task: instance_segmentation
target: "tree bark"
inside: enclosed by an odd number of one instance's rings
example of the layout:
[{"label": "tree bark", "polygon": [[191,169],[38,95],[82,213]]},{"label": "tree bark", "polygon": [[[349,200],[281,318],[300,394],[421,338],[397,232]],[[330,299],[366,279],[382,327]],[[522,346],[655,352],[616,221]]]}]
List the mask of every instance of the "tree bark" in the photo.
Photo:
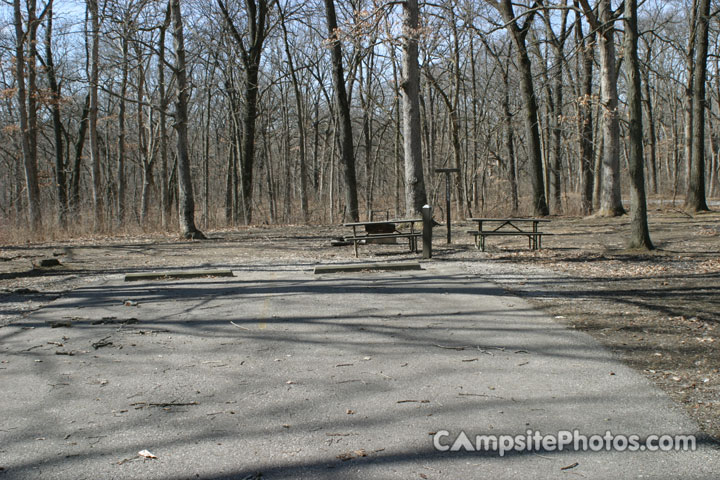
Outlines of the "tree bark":
[{"label": "tree bark", "polygon": [[[22,16],[20,6],[20,0],[14,0],[14,18],[16,38],[16,69],[17,89],[22,145],[23,161],[25,177],[29,227],[34,231],[38,231],[42,226],[42,217],[40,207],[40,196],[37,165],[37,127],[36,122],[37,114],[35,83],[35,34],[37,30],[36,7],[34,0],[29,0],[27,5],[28,17],[28,32],[23,31]],[[27,61],[27,69],[28,85],[26,90],[25,75],[25,68],[26,64],[25,47],[26,40],[29,45]]]},{"label": "tree bark", "polygon": [[590,215],[593,210],[594,162],[593,131],[593,123],[592,112],[593,106],[592,97],[593,93],[594,33],[587,40],[582,29],[582,23],[580,17],[576,21],[576,35],[581,53],[579,61],[581,65],[581,97],[578,102],[579,118],[581,177],[581,207],[583,215]]},{"label": "tree bark", "polygon": [[500,65],[503,82],[502,103],[504,131],[504,141],[508,160],[507,165],[507,173],[510,186],[510,197],[512,214],[516,215],[519,209],[516,159],[514,141],[514,129],[512,121],[512,114],[510,108],[510,94],[509,73],[506,66]]},{"label": "tree bark", "polygon": [[685,203],[686,209],[696,212],[709,210],[706,200],[705,181],[705,132],[706,86],[709,26],[710,0],[699,0],[697,20],[696,40],[695,71],[693,89],[692,115],[693,117],[692,154],[689,172],[688,187]]},{"label": "tree bark", "polygon": [[[693,88],[695,77],[695,62],[698,22],[699,4],[699,0],[693,0],[689,28],[687,53],[686,51],[687,72],[682,105],[684,121],[683,129],[684,133],[683,146],[685,161],[685,178],[686,196],[689,189],[689,185],[691,174],[693,151],[694,122],[693,107],[694,98],[693,93]],[[674,185],[678,185],[680,173],[678,168],[675,173]],[[673,197],[675,197],[675,191]]]},{"label": "tree bark", "polygon": [[645,104],[648,122],[647,128],[648,134],[648,144],[650,149],[648,162],[650,169],[650,184],[651,192],[656,195],[658,194],[657,161],[657,141],[655,120],[653,102],[650,85],[651,60],[652,48],[648,44],[645,59],[645,81],[643,85],[645,93]]},{"label": "tree bark", "polygon": [[[562,210],[562,128],[561,124],[563,113],[563,76],[565,59],[564,46],[568,36],[567,23],[568,9],[563,9],[561,13],[560,31],[558,36],[554,31],[549,9],[544,8],[544,16],[547,34],[554,53],[552,66],[550,74],[552,89],[552,101],[550,105],[554,106],[551,112],[550,126],[551,130],[550,147],[550,168],[549,177],[550,183],[549,188],[553,211],[559,214]],[[567,0],[562,0],[561,7],[567,6]]]},{"label": "tree bark", "polygon": [[629,119],[628,134],[630,175],[631,183],[631,231],[629,247],[649,250],[654,248],[650,238],[647,220],[647,210],[645,189],[643,145],[642,104],[641,82],[638,50],[637,0],[625,0],[625,19],[624,52],[626,70]]},{"label": "tree bark", "polygon": [[[128,64],[128,27],[125,23],[121,41],[122,57],[118,123],[117,190],[117,205],[116,220],[119,227],[123,226],[125,219],[125,206],[126,184],[125,172],[126,154],[126,103],[129,65]],[[141,107],[138,98],[138,109],[142,108]]]},{"label": "tree bark", "polygon": [[598,13],[597,18],[586,0],[580,0],[585,14],[593,29],[597,30],[601,57],[601,73],[600,77],[603,145],[600,181],[600,207],[597,215],[610,217],[622,215],[626,212],[622,206],[620,180],[620,129],[619,120],[616,61],[616,56],[614,34],[615,13],[611,7],[611,0],[598,0]]},{"label": "tree bark", "polygon": [[73,213],[77,214],[79,210],[80,198],[80,188],[81,166],[89,119],[90,92],[88,91],[85,98],[81,115],[77,138],[74,147],[74,157],[71,171],[70,192],[69,199],[70,203],[70,207]]},{"label": "tree bark", "polygon": [[406,214],[411,216],[422,212],[422,207],[427,204],[427,200],[422,161],[422,148],[420,106],[419,101],[420,79],[418,60],[419,8],[417,0],[406,0],[403,4],[403,37],[402,48],[403,52],[401,89],[402,97],[405,171],[405,204]]},{"label": "tree bark", "polygon": [[175,118],[175,127],[177,134],[177,159],[178,181],[179,222],[182,236],[188,239],[203,239],[207,238],[196,227],[194,217],[195,206],[191,176],[191,171],[188,140],[188,88],[183,27],[180,0],[170,0],[174,27],[173,31],[176,61],[175,68],[177,94]]},{"label": "tree bark", "polygon": [[305,120],[299,83],[297,76],[296,70],[290,48],[284,12],[280,8],[281,23],[284,45],[294,91],[297,123],[299,139],[299,154],[300,196],[301,215],[304,223],[308,223],[309,217],[307,186],[306,144]]},{"label": "tree bark", "polygon": [[160,101],[159,112],[160,134],[160,196],[161,224],[163,228],[167,228],[171,214],[171,205],[169,187],[167,149],[167,96],[165,78],[166,49],[165,44],[166,31],[170,24],[170,5],[168,5],[164,22],[160,25],[159,30],[158,71],[158,86]]},{"label": "tree bark", "polygon": [[340,125],[339,130],[341,154],[341,161],[345,183],[346,216],[353,221],[358,221],[359,217],[353,139],[351,119],[344,77],[344,72],[342,62],[342,53],[338,31],[334,0],[325,0],[325,6],[329,37],[332,47],[331,51],[332,61],[332,72],[335,97]]},{"label": "tree bark", "polygon": [[87,0],[91,22],[91,32],[90,73],[89,77],[90,85],[89,126],[92,187],[92,197],[94,221],[94,230],[99,231],[103,225],[103,204],[101,190],[101,165],[98,130],[98,92],[99,84],[99,13],[97,0]]},{"label": "tree bark", "polygon": [[57,201],[57,214],[58,224],[61,229],[65,229],[67,225],[68,200],[66,166],[64,156],[63,125],[62,127],[60,102],[62,97],[60,87],[57,81],[53,55],[52,41],[53,29],[53,4],[49,3],[47,11],[47,19],[45,37],[46,72],[51,93],[51,109],[52,113],[55,162],[55,177]]},{"label": "tree bark", "polygon": [[616,58],[614,34],[614,12],[611,11],[610,0],[600,0],[599,6],[600,12],[599,20],[603,26],[599,33],[599,42],[601,54],[601,90],[602,94],[601,103],[603,120],[602,125],[604,140],[602,167],[600,209],[599,215],[608,217],[623,215],[625,211],[622,205],[620,182],[620,134],[617,83]]}]

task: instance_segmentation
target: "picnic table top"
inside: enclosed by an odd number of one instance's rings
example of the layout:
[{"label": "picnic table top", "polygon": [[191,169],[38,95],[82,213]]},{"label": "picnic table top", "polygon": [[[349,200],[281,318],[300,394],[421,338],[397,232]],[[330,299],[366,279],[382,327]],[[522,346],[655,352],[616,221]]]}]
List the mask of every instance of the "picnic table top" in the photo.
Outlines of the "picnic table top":
[{"label": "picnic table top", "polygon": [[405,218],[403,219],[397,219],[383,220],[371,221],[357,222],[343,223],[343,226],[357,226],[372,225],[394,223],[410,223],[421,222],[423,218]]},{"label": "picnic table top", "polygon": [[548,219],[536,218],[476,218],[475,217],[466,219],[469,221],[486,222],[494,221],[497,222],[548,222],[552,221]]}]

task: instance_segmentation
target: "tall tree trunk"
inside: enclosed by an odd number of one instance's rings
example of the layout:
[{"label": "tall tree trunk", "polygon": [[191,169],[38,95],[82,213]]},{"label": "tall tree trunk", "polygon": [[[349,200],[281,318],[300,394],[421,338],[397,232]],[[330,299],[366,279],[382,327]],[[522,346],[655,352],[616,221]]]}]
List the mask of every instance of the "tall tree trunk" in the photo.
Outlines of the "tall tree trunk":
[{"label": "tall tree trunk", "polygon": [[143,106],[145,102],[145,71],[142,58],[142,51],[138,43],[136,46],[136,55],[138,59],[137,72],[137,102],[138,104],[136,113],[137,133],[137,142],[141,157],[142,173],[141,206],[140,204],[140,222],[143,227],[147,224],[149,211],[150,197],[154,184],[153,170],[155,157],[152,148],[152,116],[150,116],[149,126],[146,126],[144,111]]},{"label": "tall tree trunk", "polygon": [[[120,92],[118,122],[118,141],[117,174],[117,206],[116,219],[118,227],[122,227],[125,221],[125,207],[126,185],[125,171],[126,155],[126,103],[129,65],[128,64],[128,25],[125,24],[123,34],[121,41],[122,55]],[[138,109],[141,108],[140,102],[142,100],[138,98]]]},{"label": "tall tree trunk", "polygon": [[508,162],[507,163],[507,173],[510,186],[510,197],[512,214],[516,215],[519,209],[516,159],[514,143],[514,129],[512,121],[512,114],[510,110],[510,94],[509,73],[506,66],[500,65],[503,82],[502,105],[504,123],[504,140]]},{"label": "tall tree trunk", "polygon": [[[695,77],[695,61],[698,25],[699,0],[693,0],[689,26],[688,45],[686,54],[687,70],[685,86],[683,94],[683,108],[684,124],[683,128],[684,132],[683,146],[685,161],[685,170],[686,194],[689,190],[689,185],[691,174],[693,151],[694,124],[693,107],[693,89]],[[679,170],[675,172],[676,176],[674,183],[679,184]]]},{"label": "tall tree trunk", "polygon": [[[23,161],[25,176],[28,216],[29,226],[34,231],[38,231],[42,226],[42,217],[40,207],[40,194],[38,181],[37,160],[37,121],[35,79],[36,72],[35,35],[37,28],[36,8],[35,1],[31,0],[27,1],[28,23],[28,32],[23,32],[22,16],[20,6],[20,0],[14,0],[14,18],[16,38],[16,69],[18,102],[22,143]],[[26,90],[25,75],[26,58],[24,45],[27,41],[28,45],[27,68],[28,86]]]},{"label": "tall tree trunk", "polygon": [[243,118],[243,131],[241,163],[241,181],[244,221],[246,225],[252,223],[253,177],[253,172],[255,157],[256,118],[257,118],[257,102],[259,90],[258,81],[263,44],[267,34],[266,25],[269,4],[268,0],[245,0],[248,36],[250,40],[249,46],[245,47],[242,37],[236,28],[225,5],[222,0],[218,0],[218,4],[229,27],[233,37],[241,51],[241,56],[246,72],[244,95],[245,110]]},{"label": "tall tree trunk", "polygon": [[695,69],[693,89],[693,102],[692,106],[693,120],[692,150],[691,165],[689,170],[688,189],[685,201],[685,208],[696,212],[709,210],[706,202],[705,179],[705,134],[706,84],[708,48],[710,0],[699,0],[697,19]]},{"label": "tall tree trunk", "polygon": [[598,35],[601,58],[601,73],[600,77],[603,144],[600,183],[600,208],[597,213],[601,216],[618,216],[625,213],[621,199],[620,176],[620,133],[617,84],[616,57],[614,33],[615,14],[611,7],[611,0],[598,0],[598,13],[597,18],[586,0],[580,0],[585,14],[592,28],[596,30]]},{"label": "tall tree trunk", "polygon": [[[203,176],[203,187],[204,191],[203,200],[203,214],[204,228],[209,229],[210,203],[210,163],[211,111],[212,91],[210,77],[212,72],[209,65],[206,71],[206,103],[205,116],[206,114],[204,129]],[[215,56],[213,63],[212,73],[213,75],[217,64],[217,56]]]},{"label": "tall tree trunk", "polygon": [[[563,76],[565,59],[564,46],[568,36],[567,23],[568,9],[562,9],[559,36],[554,33],[550,12],[546,7],[544,16],[547,34],[553,51],[553,63],[550,73],[552,88],[552,104],[554,108],[551,112],[552,117],[549,122],[551,130],[550,143],[550,157],[549,188],[553,211],[557,213],[562,212],[562,139],[563,95]],[[567,0],[561,1],[561,7],[567,7]]]},{"label": "tall tree trunk", "polygon": [[603,26],[599,33],[599,40],[601,55],[601,89],[602,93],[601,104],[603,119],[602,123],[604,142],[602,165],[601,196],[599,216],[618,216],[625,213],[621,199],[620,176],[620,136],[615,45],[614,36],[614,14],[611,10],[610,0],[601,0],[599,5],[600,13],[599,20]]},{"label": "tall tree trunk", "polygon": [[90,71],[89,79],[90,89],[89,126],[92,187],[92,197],[94,221],[94,230],[99,231],[103,225],[103,212],[101,166],[98,127],[98,123],[99,55],[99,44],[100,40],[99,29],[99,13],[97,0],[87,0],[89,9],[91,24],[91,36]]},{"label": "tall tree trunk", "polygon": [[306,145],[305,119],[299,83],[296,70],[290,48],[284,12],[280,9],[282,31],[284,44],[288,65],[291,75],[295,99],[297,124],[299,137],[299,152],[300,198],[301,214],[304,223],[308,223],[309,215],[307,185]]},{"label": "tall tree trunk", "polygon": [[401,154],[401,121],[400,82],[398,76],[398,67],[396,58],[395,49],[391,49],[391,59],[393,78],[394,100],[394,106],[393,117],[395,129],[395,134],[393,154],[394,192],[394,215],[396,218],[400,216],[403,184],[403,178],[401,174],[403,160]]},{"label": "tall tree trunk", "polygon": [[654,249],[650,238],[647,220],[647,209],[645,192],[643,144],[642,103],[641,82],[638,51],[637,0],[625,0],[625,19],[624,52],[626,66],[629,119],[628,135],[629,151],[629,161],[631,185],[631,234],[629,244],[629,248]]},{"label": "tall tree trunk", "polygon": [[168,5],[164,22],[160,25],[159,30],[158,71],[158,85],[160,101],[159,115],[160,129],[160,198],[161,222],[162,228],[167,229],[171,213],[171,207],[169,187],[167,151],[167,104],[168,104],[165,80],[165,56],[166,50],[165,43],[166,31],[170,24],[170,5]]},{"label": "tall tree trunk", "polygon": [[64,155],[63,127],[61,121],[61,111],[60,104],[62,96],[60,87],[57,81],[53,55],[52,37],[53,31],[53,4],[49,3],[47,11],[47,18],[45,40],[46,72],[51,93],[51,109],[52,113],[55,162],[55,177],[57,201],[57,214],[58,224],[61,229],[65,229],[67,225],[67,213],[68,209],[66,165]]},{"label": "tall tree trunk", "polygon": [[595,35],[586,38],[583,32],[581,19],[576,19],[576,37],[581,50],[581,55],[579,61],[581,65],[581,97],[578,101],[579,118],[581,176],[582,182],[581,207],[583,215],[590,215],[593,209],[594,161],[595,152],[593,146],[593,121],[592,114],[593,104],[592,99],[593,89],[594,41]]},{"label": "tall tree trunk", "polygon": [[[467,172],[463,165],[461,152],[459,110],[460,106],[460,93],[462,86],[462,75],[460,63],[461,50],[459,36],[460,36],[457,23],[457,17],[452,1],[448,6],[450,13],[450,27],[452,35],[452,66],[453,82],[451,116],[452,139],[454,163],[453,167],[458,169],[458,173],[453,176],[456,193],[457,212],[467,217],[471,217],[471,207],[467,187]],[[470,57],[474,54],[471,50]]]},{"label": "tall tree trunk", "polygon": [[531,10],[528,14],[524,24],[520,26],[514,12],[511,0],[503,0],[498,4],[493,4],[499,9],[507,28],[516,47],[516,52],[521,80],[521,92],[525,107],[525,115],[524,120],[528,145],[528,159],[530,170],[530,176],[532,188],[533,214],[537,216],[544,216],[549,214],[545,193],[543,173],[541,144],[539,130],[539,122],[537,98],[534,91],[532,65],[527,51],[526,38],[536,10]]},{"label": "tall tree trunk", "polygon": [[405,204],[406,214],[411,215],[420,213],[427,200],[422,161],[422,150],[421,127],[419,96],[420,92],[420,77],[418,61],[419,9],[418,0],[406,0],[403,4],[402,80],[401,84],[403,119],[405,174]]},{"label": "tall tree trunk", "polygon": [[246,86],[244,96],[245,111],[243,117],[243,129],[241,166],[241,189],[244,220],[245,225],[252,224],[253,206],[253,181],[255,154],[256,120],[257,114],[258,79],[259,73],[259,64],[252,66],[247,72]]},{"label": "tall tree trunk", "polygon": [[194,200],[189,152],[188,135],[188,86],[187,76],[182,18],[180,7],[180,0],[170,0],[174,27],[173,31],[176,62],[175,69],[177,94],[175,118],[175,127],[177,134],[177,157],[178,180],[179,221],[182,237],[190,239],[202,239],[207,238],[196,227],[194,217],[195,204]]},{"label": "tall tree trunk", "polygon": [[81,164],[88,126],[89,118],[90,92],[88,91],[85,98],[81,115],[77,139],[74,145],[74,157],[71,171],[70,192],[69,196],[70,206],[73,213],[77,214],[79,210],[80,198],[80,188]]},{"label": "tall tree trunk", "polygon": [[234,225],[234,217],[233,213],[234,201],[233,175],[236,168],[237,162],[236,157],[238,149],[236,145],[236,137],[237,139],[235,116],[235,108],[232,99],[233,92],[230,92],[230,108],[228,112],[228,127],[230,138],[228,145],[228,152],[225,182],[225,221],[227,226]]},{"label": "tall tree trunk", "polygon": [[478,117],[478,111],[479,95],[478,90],[476,52],[474,45],[474,35],[470,35],[469,45],[470,55],[472,110],[471,114],[472,122],[471,136],[472,140],[472,171],[471,182],[472,204],[473,209],[477,207],[478,199],[478,189],[477,174],[479,166],[479,151],[478,146],[480,142],[479,135],[479,127],[480,121]]},{"label": "tall tree trunk", "polygon": [[342,53],[338,31],[334,0],[325,0],[326,14],[328,27],[329,39],[332,45],[331,53],[332,59],[332,72],[335,97],[340,125],[339,130],[341,154],[341,161],[345,185],[346,216],[353,221],[358,221],[359,217],[353,139],[351,119],[344,77],[344,72],[342,62]]},{"label": "tall tree trunk", "polygon": [[648,134],[648,144],[650,149],[648,162],[650,169],[650,184],[651,192],[656,195],[658,194],[657,161],[657,141],[655,119],[653,105],[653,100],[651,95],[650,80],[652,48],[648,43],[647,48],[645,62],[646,66],[645,71],[645,81],[643,85],[645,92],[645,105],[647,114],[648,124],[647,128]]}]

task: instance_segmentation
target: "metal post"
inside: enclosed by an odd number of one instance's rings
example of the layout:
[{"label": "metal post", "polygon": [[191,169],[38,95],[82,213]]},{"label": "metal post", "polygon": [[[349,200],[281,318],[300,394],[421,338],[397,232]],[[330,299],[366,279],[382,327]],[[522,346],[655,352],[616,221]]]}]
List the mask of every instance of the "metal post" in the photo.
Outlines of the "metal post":
[{"label": "metal post", "polygon": [[450,244],[451,242],[451,198],[450,175],[452,173],[458,173],[460,169],[456,168],[439,168],[434,170],[437,173],[445,173],[446,183],[446,215],[447,243]]},{"label": "metal post", "polygon": [[423,228],[423,258],[428,259],[432,258],[432,222],[433,224],[432,215],[432,207],[428,205],[424,205],[422,208]]}]

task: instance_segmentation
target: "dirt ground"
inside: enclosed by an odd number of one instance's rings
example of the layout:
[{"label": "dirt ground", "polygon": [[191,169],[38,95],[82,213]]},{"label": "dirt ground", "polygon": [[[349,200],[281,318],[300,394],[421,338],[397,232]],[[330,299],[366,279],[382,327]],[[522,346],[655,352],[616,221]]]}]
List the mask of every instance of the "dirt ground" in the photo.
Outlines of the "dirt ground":
[{"label": "dirt ground", "polygon": [[[678,210],[650,211],[651,236],[657,249],[647,254],[624,249],[629,232],[629,218],[554,218],[543,230],[554,235],[545,238],[542,251],[528,251],[526,239],[510,237],[489,238],[487,252],[477,251],[465,231],[469,225],[453,224],[453,245],[445,244],[445,226],[435,228],[434,261],[459,262],[470,272],[503,285],[507,289],[530,300],[558,320],[592,335],[628,364],[639,370],[684,407],[706,433],[720,441],[720,212],[691,216]],[[208,232],[210,239],[196,243],[162,235],[120,238],[88,238],[51,244],[9,245],[0,241],[0,327],[20,318],[70,290],[118,274],[189,267],[225,267],[288,263],[312,266],[321,263],[355,261],[351,247],[330,247],[330,239],[350,232],[341,227],[291,226],[287,227],[258,227]],[[360,247],[361,261],[418,259],[401,245],[369,245]],[[40,259],[57,258],[60,266],[38,267]]]}]

